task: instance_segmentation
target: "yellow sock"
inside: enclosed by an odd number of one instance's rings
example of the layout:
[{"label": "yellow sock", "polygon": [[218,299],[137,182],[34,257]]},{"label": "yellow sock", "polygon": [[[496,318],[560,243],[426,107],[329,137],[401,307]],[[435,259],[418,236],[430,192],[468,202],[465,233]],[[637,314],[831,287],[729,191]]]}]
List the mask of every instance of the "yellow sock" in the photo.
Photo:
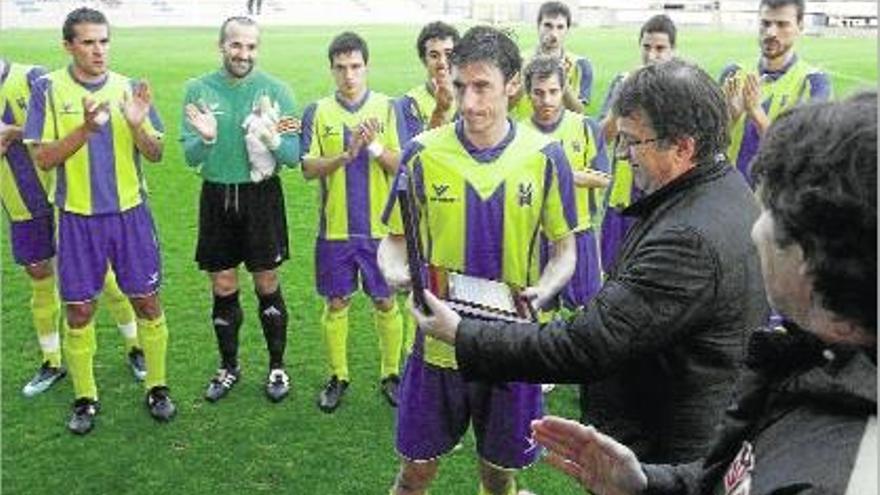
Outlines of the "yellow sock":
[{"label": "yellow sock", "polygon": [[75,398],[86,398],[97,399],[97,392],[93,369],[93,361],[96,350],[95,329],[95,323],[92,319],[83,328],[71,329],[65,322],[65,336],[66,340],[64,348],[68,369],[74,388]]},{"label": "yellow sock", "polygon": [[104,288],[102,296],[125,341],[126,349],[130,351],[132,348],[139,347],[137,332],[137,326],[135,323],[136,315],[126,295],[124,295],[119,287],[114,274],[112,270],[108,270],[105,280]]},{"label": "yellow sock", "polygon": [[[503,495],[516,495],[517,491],[517,485],[515,479],[511,479],[511,481]],[[490,491],[481,483],[480,484],[478,495],[495,495]]]},{"label": "yellow sock", "polygon": [[348,310],[347,306],[341,310],[335,311],[331,311],[328,305],[325,308],[322,319],[322,327],[330,374],[335,375],[341,380],[349,381],[349,373],[347,359]]},{"label": "yellow sock", "polygon": [[49,362],[50,366],[57,367],[61,366],[61,353],[58,323],[60,304],[55,284],[55,278],[54,274],[43,279],[37,280],[31,279],[32,296],[31,301],[32,318],[44,360]]},{"label": "yellow sock", "polygon": [[382,311],[375,307],[374,314],[374,323],[379,339],[379,344],[381,359],[381,377],[386,377],[393,374],[398,375],[399,369],[401,345],[403,337],[401,315],[396,301],[392,299],[393,306],[388,311]]},{"label": "yellow sock", "polygon": [[140,340],[143,346],[145,364],[147,373],[144,383],[147,390],[153,387],[166,385],[166,360],[168,337],[168,330],[164,314],[152,320],[138,318],[137,322],[140,336]]},{"label": "yellow sock", "polygon": [[411,313],[411,304],[409,298],[405,298],[404,309],[401,316],[403,329],[403,339],[402,348],[405,353],[408,354],[412,351],[412,347],[415,339],[416,325],[415,319]]}]

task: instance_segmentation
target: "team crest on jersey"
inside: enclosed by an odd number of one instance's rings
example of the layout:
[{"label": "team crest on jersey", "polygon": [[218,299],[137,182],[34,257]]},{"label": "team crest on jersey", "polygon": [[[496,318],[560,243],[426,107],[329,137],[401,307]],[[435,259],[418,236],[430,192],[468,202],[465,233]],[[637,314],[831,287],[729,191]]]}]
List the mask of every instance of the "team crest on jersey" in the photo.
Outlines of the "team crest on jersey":
[{"label": "team crest on jersey", "polygon": [[20,98],[17,98],[16,102],[21,111],[26,111],[28,103],[26,98],[22,96],[18,97]]},{"label": "team crest on jersey", "polygon": [[727,495],[749,495],[751,492],[751,474],[754,468],[755,459],[752,445],[748,441],[744,441],[742,447],[731,463],[723,478],[724,492]]},{"label": "team crest on jersey", "polygon": [[437,184],[431,184],[433,195],[429,199],[430,201],[435,202],[448,203],[455,202],[456,198],[451,196],[447,194],[449,192],[450,186],[447,184]]},{"label": "team crest on jersey", "polygon": [[572,143],[572,147],[575,153],[580,153],[582,152],[582,146],[580,142],[579,141],[575,141]]},{"label": "team crest on jersey", "polygon": [[533,186],[531,183],[525,184],[520,182],[518,189],[518,197],[517,197],[519,206],[523,207],[527,206],[531,206],[533,201]]}]

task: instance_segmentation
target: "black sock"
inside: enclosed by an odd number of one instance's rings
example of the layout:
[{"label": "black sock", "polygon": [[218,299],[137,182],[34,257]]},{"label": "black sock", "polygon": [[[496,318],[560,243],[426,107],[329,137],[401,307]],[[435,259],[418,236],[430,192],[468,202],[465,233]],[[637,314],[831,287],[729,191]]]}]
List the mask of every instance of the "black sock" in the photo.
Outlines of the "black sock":
[{"label": "black sock", "polygon": [[284,368],[284,354],[286,346],[288,315],[286,305],[279,287],[274,293],[265,295],[257,294],[259,301],[259,315],[270,359],[269,363],[270,369]]},{"label": "black sock", "polygon": [[214,302],[212,316],[218,347],[222,362],[221,366],[227,369],[237,368],[238,337],[243,318],[243,313],[239,301],[239,292],[237,291],[229,295],[225,296],[214,295]]}]

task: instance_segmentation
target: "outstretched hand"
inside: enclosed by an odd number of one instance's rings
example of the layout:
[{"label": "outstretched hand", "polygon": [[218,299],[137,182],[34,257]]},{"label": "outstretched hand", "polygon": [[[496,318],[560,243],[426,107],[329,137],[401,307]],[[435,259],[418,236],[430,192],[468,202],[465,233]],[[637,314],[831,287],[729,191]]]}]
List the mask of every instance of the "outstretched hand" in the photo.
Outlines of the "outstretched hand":
[{"label": "outstretched hand", "polygon": [[212,141],[216,139],[217,133],[217,123],[216,118],[211,110],[202,102],[197,106],[192,103],[186,105],[185,110],[187,121],[200,136],[205,141]]},{"label": "outstretched hand", "polygon": [[577,422],[554,416],[547,416],[532,422],[533,439],[549,451],[545,460],[555,468],[575,479],[585,489],[598,495],[628,495],[640,493],[647,488],[647,479],[636,456],[629,448],[610,437],[601,433],[592,426],[585,426]]}]

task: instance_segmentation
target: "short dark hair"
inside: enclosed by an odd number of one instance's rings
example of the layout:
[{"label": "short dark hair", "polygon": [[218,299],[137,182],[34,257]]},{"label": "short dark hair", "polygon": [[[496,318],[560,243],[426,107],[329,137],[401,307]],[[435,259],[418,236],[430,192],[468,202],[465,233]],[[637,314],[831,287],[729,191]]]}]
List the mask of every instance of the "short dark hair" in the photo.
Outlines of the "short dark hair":
[{"label": "short dark hair", "polygon": [[794,5],[796,8],[797,21],[802,21],[804,16],[805,4],[804,0],[761,0],[760,7],[766,7],[771,9],[775,9],[790,5]]},{"label": "short dark hair", "polygon": [[539,9],[536,22],[539,26],[544,17],[555,17],[560,15],[565,17],[567,26],[570,27],[572,18],[570,9],[566,4],[556,1],[550,1],[542,4]]},{"label": "short dark hair", "polygon": [[684,137],[692,137],[696,144],[694,162],[699,163],[714,162],[719,154],[724,152],[729,144],[728,117],[725,100],[718,85],[707,73],[697,66],[677,58],[668,61],[643,67],[625,79],[614,105],[615,114],[625,118],[637,112],[648,118],[658,138],[664,141],[669,141]]},{"label": "short dark hair", "polygon": [[226,39],[226,31],[229,24],[234,23],[239,24],[245,26],[253,26],[257,27],[257,22],[253,19],[249,17],[245,16],[233,16],[226,19],[221,25],[219,32],[219,43],[222,44]]},{"label": "short dark hair", "polygon": [[366,65],[369,59],[369,53],[367,45],[364,39],[356,33],[350,31],[346,31],[336,36],[331,42],[328,48],[328,58],[331,65],[333,64],[333,59],[336,55],[356,52],[360,52]]},{"label": "short dark hair", "polygon": [[426,57],[426,44],[429,40],[436,39],[444,40],[450,37],[455,45],[460,39],[460,34],[456,28],[441,21],[435,21],[424,26],[420,32],[417,39],[417,50],[419,58],[424,61]]},{"label": "short dark hair", "polygon": [[559,58],[545,55],[540,55],[535,57],[523,68],[524,82],[527,92],[531,92],[533,78],[537,78],[543,80],[551,77],[555,75],[558,79],[560,86],[564,86],[564,69],[561,64]]},{"label": "short dark hair", "polygon": [[639,36],[639,44],[646,33],[665,33],[668,37],[671,47],[675,49],[677,29],[671,18],[664,14],[660,14],[653,16],[642,25]]},{"label": "short dark hair", "polygon": [[469,29],[453,49],[452,62],[454,66],[459,67],[478,62],[490,62],[500,69],[506,82],[510,81],[520,70],[522,65],[522,59],[518,47],[508,34],[492,27],[486,26],[476,26]]},{"label": "short dark hair", "polygon": [[872,91],[858,94],[842,102],[827,102],[799,106],[779,116],[766,133],[752,165],[752,174],[759,185],[760,199],[774,219],[776,239],[780,247],[796,243],[802,248],[813,286],[825,308],[877,335],[877,93]]},{"label": "short dark hair", "polygon": [[76,34],[74,29],[76,25],[83,24],[92,24],[107,25],[109,31],[109,23],[105,15],[100,11],[86,7],[80,7],[70,12],[65,19],[62,29],[63,40],[71,43],[74,39]]}]

